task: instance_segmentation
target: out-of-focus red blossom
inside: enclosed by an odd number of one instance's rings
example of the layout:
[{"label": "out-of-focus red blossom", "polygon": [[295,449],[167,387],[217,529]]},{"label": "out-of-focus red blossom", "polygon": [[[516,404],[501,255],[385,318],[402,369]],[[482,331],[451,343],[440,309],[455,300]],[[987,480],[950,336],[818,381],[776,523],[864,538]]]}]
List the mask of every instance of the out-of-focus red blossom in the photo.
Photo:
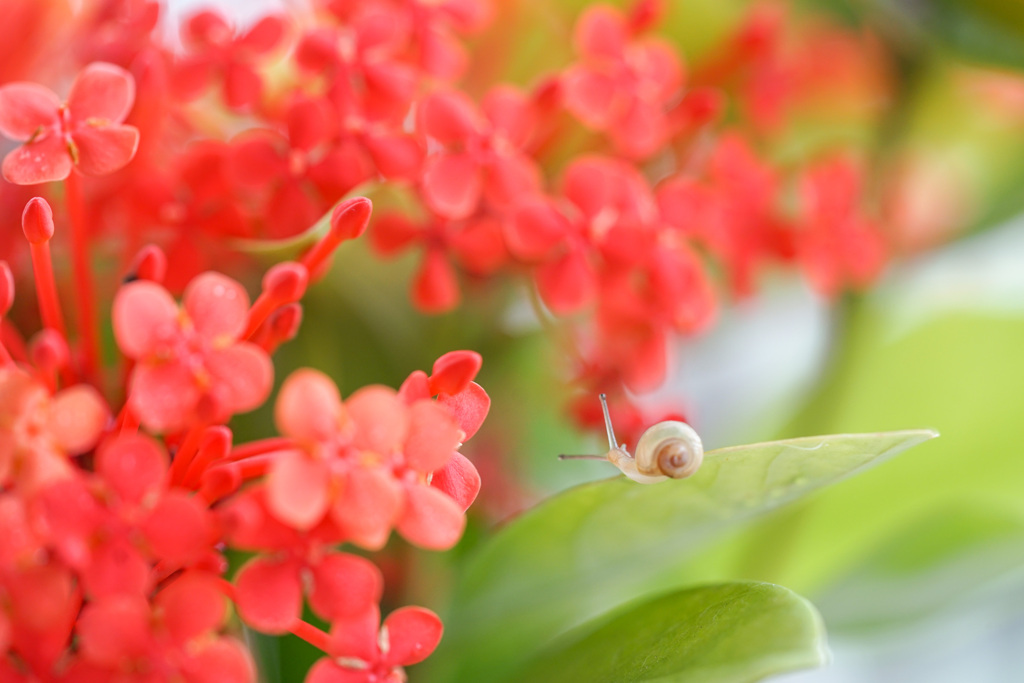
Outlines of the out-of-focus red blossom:
[{"label": "out-of-focus red blossom", "polygon": [[801,182],[800,191],[802,202],[801,229],[804,233],[799,239],[799,256],[812,284],[825,295],[832,296],[847,288],[862,288],[875,280],[886,262],[886,246],[876,224],[864,215],[860,209],[857,198],[861,195],[862,170],[850,158],[835,158],[825,160],[807,170]]},{"label": "out-of-focus red blossom", "polygon": [[62,104],[57,95],[45,87],[29,82],[14,82],[0,87],[0,134],[25,144],[5,156],[2,168],[4,179],[17,184],[33,184],[65,179],[75,168],[88,175],[104,175],[122,168],[133,158],[139,142],[139,132],[134,126],[121,125],[134,102],[134,81],[129,73],[112,64],[97,62],[86,67],[73,82],[67,102]]},{"label": "out-of-focus red blossom", "polygon": [[221,78],[224,98],[229,107],[236,109],[254,106],[259,103],[263,89],[263,78],[254,66],[266,55],[280,45],[285,36],[287,26],[283,18],[274,15],[263,17],[243,34],[236,35],[235,28],[223,17],[213,10],[203,10],[189,17],[183,28],[182,39],[189,51],[175,65],[173,76],[174,86],[179,95],[187,99],[195,98],[204,91],[215,76]]},{"label": "out-of-focus red blossom", "polygon": [[267,505],[267,487],[251,487],[221,508],[220,514],[226,537],[235,547],[264,552],[243,566],[236,577],[236,601],[241,617],[252,626],[268,633],[283,633],[297,623],[302,614],[303,594],[307,595],[310,607],[323,619],[329,620],[361,613],[375,605],[381,596],[383,585],[379,571],[370,560],[329,549],[346,540],[344,534],[328,518],[309,530],[279,521]]},{"label": "out-of-focus red blossom", "polygon": [[255,679],[255,666],[251,655],[239,640],[217,634],[227,618],[227,606],[216,577],[201,571],[190,571],[179,575],[166,585],[150,600],[140,596],[122,595],[106,597],[89,603],[78,618],[79,656],[65,680],[71,681],[126,680],[137,681],[182,679],[187,681],[208,682],[246,683]]},{"label": "out-of-focus red blossom", "polygon": [[51,396],[45,386],[20,369],[0,367],[0,488],[14,487],[26,493],[33,493],[49,483],[70,477],[75,467],[68,458],[91,450],[100,436],[109,416],[109,411],[104,401],[92,386],[76,385],[62,390]]},{"label": "out-of-focus red blossom", "polygon": [[587,126],[606,132],[621,154],[633,158],[645,158],[661,148],[673,133],[669,110],[679,96],[684,80],[684,69],[676,51],[669,43],[653,38],[637,39],[626,17],[618,10],[606,5],[594,5],[583,12],[576,24],[574,42],[582,61],[566,69],[563,76],[566,107]]},{"label": "out-of-focus red blossom", "polygon": [[511,88],[499,88],[488,93],[483,102],[483,116],[478,112],[469,98],[459,92],[443,91],[433,93],[420,102],[418,111],[420,130],[439,150],[428,157],[423,167],[421,190],[426,206],[441,218],[464,219],[472,215],[484,199],[492,209],[503,210],[540,189],[540,174],[535,162],[520,150],[527,140],[533,126],[530,102],[523,94]]},{"label": "out-of-focus red blossom", "polygon": [[313,666],[306,678],[306,683],[372,683],[376,682],[399,683],[406,679],[402,667],[421,662],[431,654],[440,641],[443,629],[440,619],[431,611],[417,607],[403,607],[389,614],[380,627],[380,614],[376,608],[351,619],[339,619],[332,624],[328,657],[320,660]]},{"label": "out-of-focus red blossom", "polygon": [[725,268],[733,291],[740,296],[747,296],[753,293],[759,272],[768,263],[787,260],[792,257],[792,239],[779,211],[780,182],[776,172],[758,157],[746,142],[735,133],[721,137],[707,161],[707,181],[700,181],[684,176],[670,178],[658,188],[657,199],[664,221],[695,241],[706,246]]},{"label": "out-of-focus red blossom", "polygon": [[152,563],[159,561],[176,568],[198,562],[212,546],[213,521],[210,513],[199,500],[179,490],[170,490],[166,479],[167,457],[161,448],[148,437],[133,434],[103,445],[97,458],[96,478],[74,477],[54,484],[39,493],[37,510],[44,536],[65,564],[77,571],[85,593],[92,598],[121,595],[143,596],[153,588]]},{"label": "out-of-focus red blossom", "polygon": [[239,283],[217,273],[209,272],[199,276],[186,287],[181,308],[162,286],[148,281],[134,281],[122,287],[114,300],[113,323],[117,343],[126,356],[137,361],[129,386],[129,405],[143,425],[157,432],[174,432],[198,423],[222,421],[237,413],[248,411],[262,404],[269,394],[273,376],[272,364],[263,349],[239,338],[245,328],[249,305],[248,295]]},{"label": "out-of-focus red blossom", "polygon": [[401,214],[391,213],[380,216],[370,234],[371,245],[380,256],[387,258],[394,256],[418,242],[424,246],[423,258],[410,285],[411,302],[424,313],[440,313],[452,310],[461,302],[461,296],[455,264],[461,265],[470,275],[485,276],[494,274],[509,260],[501,222],[494,214],[482,213],[465,220],[437,219],[423,226]]}]

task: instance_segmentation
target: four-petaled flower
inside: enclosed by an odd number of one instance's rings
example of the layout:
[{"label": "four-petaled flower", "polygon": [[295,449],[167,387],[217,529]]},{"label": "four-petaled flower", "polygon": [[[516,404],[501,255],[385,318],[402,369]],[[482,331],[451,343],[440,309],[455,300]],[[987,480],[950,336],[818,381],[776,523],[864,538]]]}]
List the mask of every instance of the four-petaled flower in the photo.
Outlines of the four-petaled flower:
[{"label": "four-petaled flower", "polygon": [[164,288],[156,283],[140,280],[125,285],[116,296],[113,309],[113,326],[118,344],[125,355],[136,361],[129,388],[129,405],[144,426],[156,432],[172,432],[204,422],[212,423],[259,406],[268,397],[274,370],[267,353],[256,345],[240,339],[247,322],[250,299],[240,284],[218,273],[208,272],[197,276],[185,290],[181,309]]},{"label": "four-petaled flower", "polygon": [[418,607],[404,607],[390,613],[378,630],[380,615],[376,608],[355,618],[336,620],[332,627],[329,654],[331,658],[323,658],[314,665],[307,676],[306,683],[403,683],[406,679],[403,667],[421,662],[433,652],[440,640],[443,630],[442,622],[432,611]]},{"label": "four-petaled flower", "polygon": [[121,67],[97,61],[89,65],[79,74],[72,86],[67,102],[63,104],[54,92],[36,83],[16,82],[0,87],[0,134],[25,144],[6,155],[2,167],[3,177],[10,182],[23,185],[62,180],[68,177],[73,167],[88,175],[105,175],[123,167],[133,159],[139,140],[139,131],[133,126],[122,125],[134,102],[135,90],[133,77]]}]

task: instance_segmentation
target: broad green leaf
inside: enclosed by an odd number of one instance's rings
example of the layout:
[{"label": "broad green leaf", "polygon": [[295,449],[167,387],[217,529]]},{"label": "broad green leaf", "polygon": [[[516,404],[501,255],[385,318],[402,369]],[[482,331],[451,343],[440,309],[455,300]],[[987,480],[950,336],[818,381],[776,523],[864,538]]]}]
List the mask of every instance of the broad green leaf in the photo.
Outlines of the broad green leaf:
[{"label": "broad green leaf", "polygon": [[621,477],[584,485],[559,494],[509,524],[477,553],[466,568],[453,600],[454,609],[447,622],[450,631],[443,645],[459,673],[449,672],[450,680],[480,680],[490,672],[516,663],[571,627],[632,599],[682,585],[685,579],[676,573],[700,546],[733,523],[770,510],[935,436],[930,430],[811,437],[709,451],[699,472],[691,478],[644,486]]},{"label": "broad green leaf", "polygon": [[898,626],[934,613],[978,592],[981,587],[1024,566],[1024,518],[1019,514],[973,505],[951,507],[897,529],[890,539],[862,562],[854,566],[816,599],[817,606],[831,615],[829,626],[863,631],[884,626]]},{"label": "broad green leaf", "polygon": [[764,583],[731,583],[693,588],[661,596],[617,611],[614,615],[574,629],[551,646],[514,679],[538,683],[584,681],[591,683],[749,683],[779,673],[818,666],[827,660],[824,625],[812,604],[785,588]]},{"label": "broad green leaf", "polygon": [[[1001,316],[929,310],[920,296],[912,301],[928,314],[906,330],[907,310],[889,294],[867,302],[847,324],[849,334],[837,373],[814,395],[797,423],[799,430],[854,430],[868,426],[889,426],[926,421],[944,435],[926,450],[912,452],[885,468],[846,482],[810,503],[758,523],[745,534],[747,546],[742,565],[716,567],[708,576],[765,580],[787,585],[816,601],[829,623],[884,622],[892,609],[888,591],[862,592],[858,602],[818,600],[843,584],[871,580],[873,560],[899,541],[893,534],[965,506],[994,515],[1012,514],[1024,520],[1024,442],[1020,439],[1021,389],[1024,384],[1024,317],[1008,308]],[[931,293],[971,291],[979,299],[979,271],[993,269],[976,258],[970,277],[933,283]],[[901,576],[905,590],[912,591],[919,576],[954,562],[952,546],[948,554],[922,555],[916,569]],[[944,600],[976,587],[970,580],[948,583],[949,595],[937,595]],[[966,563],[980,548],[965,540],[959,547]],[[890,590],[898,590],[899,576],[889,574]],[[979,544],[990,533],[976,527]],[[870,573],[856,578],[858,567]],[[927,607],[922,600],[917,609],[924,614]]]}]

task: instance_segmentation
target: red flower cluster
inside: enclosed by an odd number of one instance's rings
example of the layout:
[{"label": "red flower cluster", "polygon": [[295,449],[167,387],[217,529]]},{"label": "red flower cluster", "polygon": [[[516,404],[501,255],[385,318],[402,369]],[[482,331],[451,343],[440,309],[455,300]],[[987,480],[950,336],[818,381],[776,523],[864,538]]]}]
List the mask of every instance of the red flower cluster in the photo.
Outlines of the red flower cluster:
[{"label": "red flower cluster", "polygon": [[[286,379],[275,401],[277,437],[235,445],[228,421],[267,402],[273,383],[272,354],[298,332],[306,286],[324,275],[335,248],[367,229],[371,202],[345,195],[385,190],[390,210],[376,219],[368,237],[383,257],[417,247],[423,255],[411,279],[411,300],[423,312],[442,313],[460,305],[462,281],[505,278],[526,284],[537,318],[567,342],[572,381],[588,398],[573,409],[581,424],[595,423],[592,394],[605,391],[627,441],[650,420],[628,396],[657,386],[666,375],[672,338],[707,330],[723,297],[750,295],[768,269],[790,268],[827,296],[871,283],[889,257],[855,151],[829,148],[781,163],[772,143],[783,138],[792,112],[823,99],[836,106],[835,82],[867,99],[884,93],[886,80],[868,41],[841,31],[803,27],[791,32],[778,4],[757,5],[720,47],[691,65],[659,30],[664,2],[640,0],[625,10],[595,4],[576,18],[569,57],[533,82],[497,83],[493,36],[532,4],[486,0],[317,0],[294,18],[271,15],[242,28],[210,9],[185,19],[179,45],[167,41],[153,0],[85,0],[70,19],[55,3],[14,0],[26,35],[65,35],[69,53],[58,60],[29,40],[1,41],[0,134],[14,142],[3,162],[0,211],[21,213],[25,240],[0,240],[0,517],[0,680],[252,680],[251,656],[228,633],[228,600],[252,628],[304,637],[326,653],[308,681],[402,680],[401,668],[427,657],[441,635],[438,617],[420,608],[402,608],[381,620],[382,574],[370,560],[338,549],[346,543],[373,554],[395,534],[420,548],[444,550],[458,541],[481,480],[459,449],[488,413],[488,396],[474,381],[481,357],[463,350],[440,357],[430,373],[413,372],[399,389],[366,386],[344,399],[328,377],[306,368]],[[269,269],[251,300],[252,251],[298,253]],[[13,308],[15,284],[34,279],[39,314]],[[229,581],[226,548],[253,555]],[[304,603],[331,626],[329,633],[300,620]],[[70,282],[55,273],[50,245],[70,262]],[[326,234],[310,228],[334,207]],[[75,298],[66,321],[60,295]],[[71,65],[67,74],[33,64]]]},{"label": "red flower cluster", "polygon": [[[424,660],[439,642],[443,625],[425,608],[399,608],[379,627],[383,577],[371,560],[339,551],[346,542],[368,550],[381,550],[393,529],[414,544],[431,549],[450,549],[462,536],[466,511],[481,486],[475,467],[457,449],[480,427],[490,405],[487,395],[474,381],[482,359],[473,351],[451,352],[437,360],[431,375],[417,370],[398,391],[379,386],[364,387],[343,402],[332,380],[313,370],[299,370],[286,380],[275,405],[280,436],[238,445],[225,421],[266,402],[272,381],[271,351],[294,333],[309,271],[318,272],[337,245],[362,233],[370,217],[370,202],[361,198],[341,203],[333,216],[330,231],[298,260],[271,268],[254,303],[240,283],[213,271],[199,275],[186,286],[181,307],[161,284],[168,259],[156,246],[143,249],[113,301],[111,327],[120,352],[125,399],[116,420],[97,385],[82,381],[85,361],[68,342],[46,250],[33,252],[44,329],[26,346],[0,344],[0,516],[5,531],[0,542],[0,679],[7,681],[256,681],[255,665],[247,648],[228,632],[230,603],[249,626],[267,633],[294,633],[321,648],[328,657],[309,674],[308,681],[403,679],[402,667]],[[47,245],[55,229],[48,205],[38,197],[27,206],[22,224],[33,246]],[[14,273],[0,260],[0,311],[7,314],[14,300]],[[227,550],[255,553],[229,581]],[[306,603],[332,626],[329,633],[301,620]]]},{"label": "red flower cluster", "polygon": [[[76,40],[81,54],[119,60],[138,79],[138,103],[127,127],[121,124],[132,102],[131,80],[121,68],[99,63],[84,68],[65,105],[43,87],[23,82],[0,87],[0,133],[29,142],[9,155],[4,172],[16,183],[30,183],[67,177],[74,162],[83,173],[105,174],[128,163],[141,129],[144,143],[129,169],[91,187],[89,223],[122,235],[136,248],[155,239],[171,261],[167,284],[174,292],[212,265],[235,259],[223,238],[290,238],[304,232],[344,194],[362,185],[380,183],[409,192],[412,210],[382,215],[371,230],[373,245],[386,257],[418,244],[424,253],[411,285],[411,301],[424,312],[446,312],[460,303],[460,271],[470,278],[527,275],[546,311],[573,342],[578,387],[610,393],[613,405],[664,380],[672,336],[699,333],[713,322],[722,287],[738,297],[752,294],[766,269],[791,266],[827,296],[870,283],[885,263],[887,251],[878,222],[866,212],[857,156],[840,150],[783,170],[769,155],[771,138],[783,135],[788,117],[806,103],[851,97],[834,91],[836,81],[865,101],[882,99],[886,80],[870,40],[818,26],[792,32],[781,4],[758,4],[718,49],[690,68],[676,46],[656,33],[666,4],[641,0],[625,11],[598,3],[578,15],[571,41],[576,57],[526,88],[487,81],[485,87],[460,85],[467,72],[482,82],[461,38],[486,31],[495,15],[511,20],[517,9],[483,0],[315,2],[313,16],[267,16],[242,30],[211,9],[190,16],[182,27],[183,48],[175,51],[157,40],[151,2],[106,0]],[[195,409],[199,394],[224,403],[209,410],[233,412],[230,387],[206,393],[201,373],[162,363],[160,373],[194,376],[174,420]],[[170,315],[167,296],[146,285],[122,296],[125,311],[151,303]],[[176,344],[195,347],[186,363],[199,363],[202,330],[184,322]],[[134,381],[144,388],[155,371],[150,351],[132,346],[128,354],[141,362]],[[258,363],[255,356],[238,347],[229,352],[240,362]],[[233,388],[254,401],[261,387]],[[227,109],[214,116],[218,99]]]}]

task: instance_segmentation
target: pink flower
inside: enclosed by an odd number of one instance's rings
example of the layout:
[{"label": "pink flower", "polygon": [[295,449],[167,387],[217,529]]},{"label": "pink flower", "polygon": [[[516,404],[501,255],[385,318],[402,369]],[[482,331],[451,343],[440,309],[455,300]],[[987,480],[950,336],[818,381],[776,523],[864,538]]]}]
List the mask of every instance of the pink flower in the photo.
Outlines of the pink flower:
[{"label": "pink flower", "polygon": [[16,82],[0,87],[0,133],[9,138],[26,143],[5,156],[2,168],[3,177],[14,184],[34,184],[65,179],[74,167],[88,175],[104,175],[122,168],[134,157],[139,141],[139,132],[135,127],[121,125],[131,108],[134,100],[134,81],[128,72],[112,64],[97,62],[87,66],[78,76],[72,86],[67,102],[62,105],[56,94],[43,86],[27,82]]},{"label": "pink flower", "polygon": [[403,667],[421,662],[431,654],[441,639],[443,626],[436,614],[421,607],[403,607],[391,613],[378,631],[380,615],[376,608],[356,618],[335,621],[331,630],[330,658],[321,659],[312,668],[306,678],[306,683],[400,683],[406,680]]},{"label": "pink flower", "polygon": [[159,284],[140,280],[123,286],[114,300],[113,319],[115,338],[125,355],[137,361],[130,383],[129,405],[142,424],[155,432],[174,432],[203,421],[211,422],[224,421],[234,414],[254,409],[266,400],[272,384],[273,368],[268,355],[254,344],[239,340],[246,327],[249,305],[248,295],[239,283],[218,273],[208,272],[196,277],[186,289],[180,309],[168,292]]},{"label": "pink flower", "polygon": [[[447,549],[459,541],[465,522],[464,509],[476,494],[466,495],[464,483],[453,483],[449,491],[430,486],[430,474],[447,468],[465,434],[452,411],[427,397],[413,397],[407,402],[402,394],[383,386],[363,387],[343,403],[333,381],[317,371],[306,369],[295,372],[284,384],[277,400],[276,415],[279,430],[304,447],[277,458],[267,476],[268,508],[278,519],[298,529],[311,529],[328,515],[349,541],[373,550],[383,546],[393,528],[417,546],[434,549]],[[463,362],[453,362],[446,385],[467,384],[475,372],[470,359],[468,374]],[[474,481],[461,460],[450,476],[457,482]]]},{"label": "pink flower", "polygon": [[79,678],[72,676],[70,680],[154,680],[136,672],[151,670],[157,662],[161,673],[156,679],[184,680],[202,682],[248,683],[256,679],[254,662],[245,647],[239,641],[217,635],[227,617],[227,605],[214,576],[194,571],[181,574],[159,592],[151,602],[140,596],[111,596],[90,603],[83,609],[78,621],[79,655]]},{"label": "pink flower", "polygon": [[108,420],[109,412],[103,400],[90,385],[74,385],[51,396],[43,385],[21,370],[9,367],[0,367],[0,488],[14,481],[26,491],[32,491],[49,482],[68,477],[72,468],[66,456],[83,454],[94,446]]}]

